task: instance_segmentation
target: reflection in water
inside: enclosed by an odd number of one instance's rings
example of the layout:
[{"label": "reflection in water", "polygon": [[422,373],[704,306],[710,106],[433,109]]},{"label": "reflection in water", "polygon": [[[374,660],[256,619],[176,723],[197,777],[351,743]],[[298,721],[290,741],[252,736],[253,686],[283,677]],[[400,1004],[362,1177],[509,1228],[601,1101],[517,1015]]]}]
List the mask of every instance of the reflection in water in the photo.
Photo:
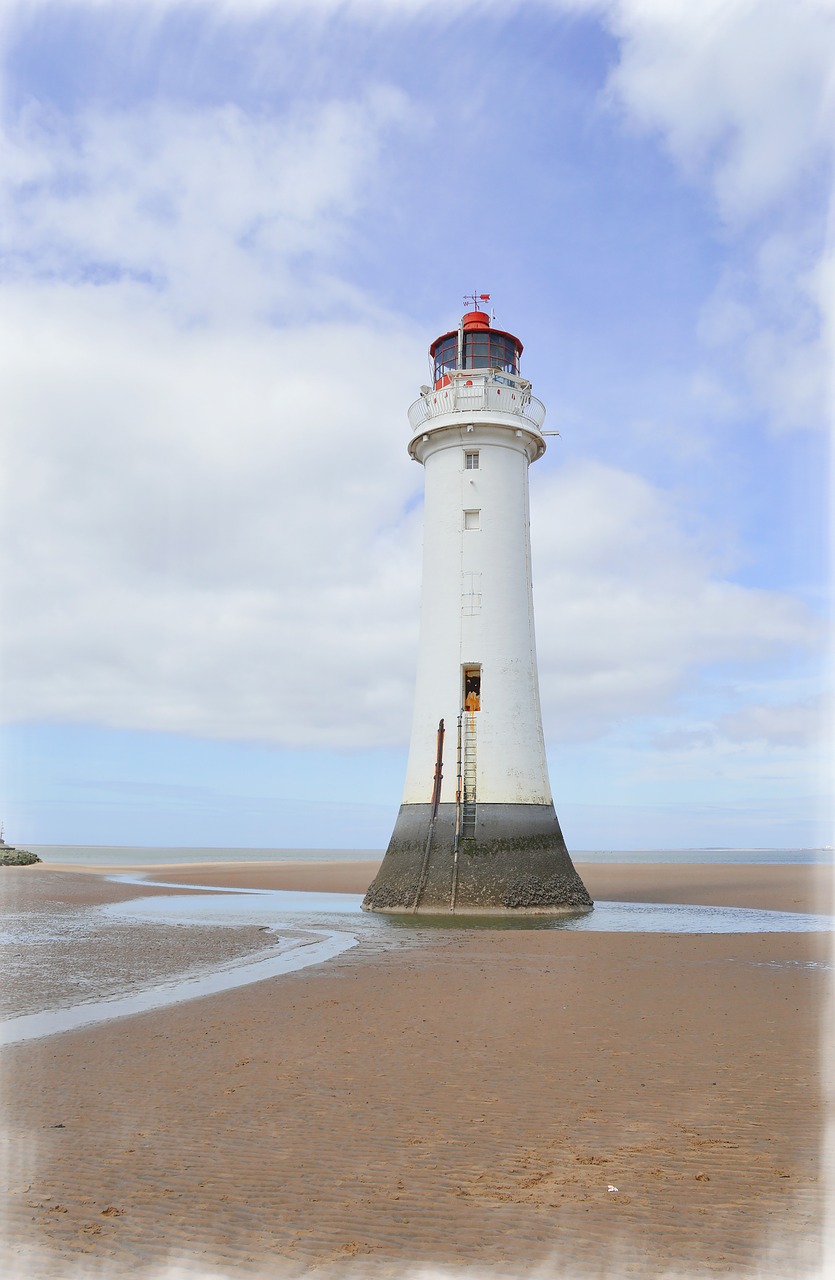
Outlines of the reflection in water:
[{"label": "reflection in water", "polygon": [[277,921],[288,916],[331,917],[335,915],[349,917],[352,930],[377,933],[393,926],[399,929],[554,929],[608,932],[678,933],[695,934],[817,932],[832,930],[835,920],[827,915],[725,906],[597,901],[592,912],[555,916],[471,916],[389,915],[360,912],[361,895],[298,891],[233,889],[202,887],[196,893],[193,886],[119,876],[118,882],[191,890],[187,895],[138,899],[106,906],[101,910],[112,916],[143,921],[239,925],[257,923],[278,927]]}]

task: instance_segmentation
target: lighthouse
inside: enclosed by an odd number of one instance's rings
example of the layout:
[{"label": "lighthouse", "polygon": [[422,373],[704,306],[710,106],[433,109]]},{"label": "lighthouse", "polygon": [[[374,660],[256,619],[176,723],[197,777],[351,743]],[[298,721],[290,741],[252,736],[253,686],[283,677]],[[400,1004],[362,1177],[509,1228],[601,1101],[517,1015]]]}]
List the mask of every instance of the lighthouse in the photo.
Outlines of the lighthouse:
[{"label": "lighthouse", "polygon": [[408,453],[425,468],[424,538],[420,636],[413,723],[403,799],[384,860],[362,903],[365,910],[393,913],[440,914],[551,914],[589,910],[593,904],[567,852],[551,795],[542,726],[535,645],[529,526],[528,467],[545,453],[544,407],[520,372],[521,341],[495,326],[480,305],[489,295],[471,295],[471,307],[457,326],[430,344],[431,380],[407,413],[412,433]]}]

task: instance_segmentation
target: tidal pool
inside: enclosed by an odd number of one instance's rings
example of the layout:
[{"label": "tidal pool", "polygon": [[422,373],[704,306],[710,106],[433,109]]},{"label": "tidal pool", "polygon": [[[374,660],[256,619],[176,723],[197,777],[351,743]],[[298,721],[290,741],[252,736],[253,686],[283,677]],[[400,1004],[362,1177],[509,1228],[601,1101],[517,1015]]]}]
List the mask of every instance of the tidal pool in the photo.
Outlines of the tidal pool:
[{"label": "tidal pool", "polygon": [[144,921],[235,925],[261,923],[271,927],[287,917],[352,917],[351,927],[378,930],[393,926],[397,928],[497,929],[516,928],[560,929],[609,932],[672,933],[744,933],[823,932],[835,928],[835,918],[829,915],[735,907],[680,904],[596,901],[593,912],[553,917],[391,915],[361,912],[362,895],[340,893],[200,887],[128,876],[113,876],[115,882],[192,891],[167,897],[157,896],[108,905],[99,909],[111,916]]}]

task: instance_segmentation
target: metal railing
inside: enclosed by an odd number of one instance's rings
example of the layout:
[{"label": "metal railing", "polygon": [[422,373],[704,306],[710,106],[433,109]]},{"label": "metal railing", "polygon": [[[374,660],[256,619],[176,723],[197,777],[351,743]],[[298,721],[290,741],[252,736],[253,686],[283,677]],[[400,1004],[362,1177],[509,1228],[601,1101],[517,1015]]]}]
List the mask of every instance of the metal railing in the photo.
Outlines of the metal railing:
[{"label": "metal railing", "polygon": [[473,380],[471,385],[457,379],[445,387],[427,392],[408,409],[409,423],[413,430],[418,430],[421,425],[435,417],[451,413],[465,414],[485,410],[513,414],[522,418],[539,430],[544,422],[546,411],[542,402],[508,381],[502,385],[492,380]]}]

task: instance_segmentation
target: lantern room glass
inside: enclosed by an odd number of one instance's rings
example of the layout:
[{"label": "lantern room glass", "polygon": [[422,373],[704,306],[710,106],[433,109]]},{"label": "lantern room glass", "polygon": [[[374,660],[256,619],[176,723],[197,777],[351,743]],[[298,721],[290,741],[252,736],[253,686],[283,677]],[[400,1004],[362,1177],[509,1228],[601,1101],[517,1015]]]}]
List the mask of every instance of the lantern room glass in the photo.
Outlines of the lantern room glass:
[{"label": "lantern room glass", "polygon": [[[488,329],[480,329],[463,333],[463,357],[461,369],[495,369],[514,375],[518,374],[518,347],[515,339],[509,335]],[[436,346],[434,356],[434,377],[436,383],[450,372],[458,368],[458,335],[454,333],[444,337]]]}]

